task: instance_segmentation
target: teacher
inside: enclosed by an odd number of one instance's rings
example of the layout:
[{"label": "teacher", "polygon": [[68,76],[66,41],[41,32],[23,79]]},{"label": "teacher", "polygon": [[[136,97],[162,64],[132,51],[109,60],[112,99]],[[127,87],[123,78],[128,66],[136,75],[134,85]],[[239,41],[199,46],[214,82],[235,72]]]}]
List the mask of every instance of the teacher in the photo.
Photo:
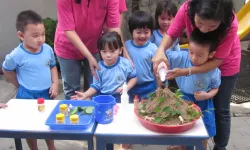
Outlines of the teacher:
[{"label": "teacher", "polygon": [[[97,41],[101,35],[105,23],[108,31],[115,31],[121,34],[120,25],[119,0],[56,0],[58,21],[55,37],[54,45],[56,55],[57,55],[60,66],[63,83],[63,88],[65,96],[65,99],[70,99],[70,96],[75,95],[74,91],[80,90],[80,81],[82,66],[83,63],[85,68],[86,67],[88,78],[89,83],[92,83],[92,75],[97,77],[95,73],[95,69],[99,69],[97,62],[99,58],[97,47]],[[126,49],[124,49],[124,56],[130,59]]]}]

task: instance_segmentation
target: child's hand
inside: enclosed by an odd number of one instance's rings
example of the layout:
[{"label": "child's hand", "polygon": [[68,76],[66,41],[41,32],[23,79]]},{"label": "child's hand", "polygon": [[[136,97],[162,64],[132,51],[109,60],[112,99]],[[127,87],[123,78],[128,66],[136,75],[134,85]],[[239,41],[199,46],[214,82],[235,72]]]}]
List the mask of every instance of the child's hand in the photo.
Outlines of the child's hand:
[{"label": "child's hand", "polygon": [[55,98],[58,94],[58,83],[52,83],[51,87],[50,88],[49,93],[51,98]]},{"label": "child's hand", "polygon": [[210,98],[208,93],[203,91],[198,91],[194,93],[194,96],[197,101],[205,100]]},{"label": "child's hand", "polygon": [[175,68],[172,70],[168,70],[167,75],[167,80],[171,80],[182,75],[182,70],[179,68]]},{"label": "child's hand", "polygon": [[0,103],[0,109],[2,108],[6,108],[9,107],[5,104]]},{"label": "child's hand", "polygon": [[74,92],[77,94],[70,97],[72,101],[73,100],[83,100],[87,98],[86,94],[82,92],[76,91]]},{"label": "child's hand", "polygon": [[115,91],[118,93],[122,94],[123,90],[123,89],[124,88],[120,87]]}]

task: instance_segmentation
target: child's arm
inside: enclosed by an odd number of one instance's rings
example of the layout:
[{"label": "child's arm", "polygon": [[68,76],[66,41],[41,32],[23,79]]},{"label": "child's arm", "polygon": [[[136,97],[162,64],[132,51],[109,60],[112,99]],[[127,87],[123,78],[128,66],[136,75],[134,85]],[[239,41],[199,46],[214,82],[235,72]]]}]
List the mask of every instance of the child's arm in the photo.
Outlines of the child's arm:
[{"label": "child's arm", "polygon": [[127,88],[128,91],[133,88],[137,81],[137,78],[135,77],[133,78],[132,78],[128,81]]},{"label": "child's arm", "polygon": [[206,100],[211,98],[215,96],[218,92],[218,88],[214,88],[216,89],[212,89],[208,92],[200,91],[194,93],[194,96],[196,100],[201,101],[202,100]]},{"label": "child's arm", "polygon": [[91,87],[85,92],[83,92],[75,91],[76,95],[71,96],[71,99],[76,100],[83,100],[88,98],[91,97],[97,93],[96,89],[95,89]]},{"label": "child's arm", "polygon": [[58,74],[57,67],[55,66],[51,68],[51,72],[52,84],[50,88],[49,95],[50,93],[51,98],[55,98],[58,94]]},{"label": "child's arm", "polygon": [[8,106],[6,104],[0,103],[0,109],[3,108],[7,108]]},{"label": "child's arm", "polygon": [[218,92],[219,87],[221,83],[221,73],[219,69],[216,69],[212,76],[212,78],[211,82],[209,86],[211,89],[210,91],[206,92],[202,91],[198,91],[194,93],[194,98],[195,96],[196,100],[204,100],[214,97]]},{"label": "child's arm", "polygon": [[3,68],[2,69],[2,70],[4,74],[4,75],[7,79],[10,83],[11,82],[17,89],[19,86],[19,84],[17,80],[16,72],[14,71],[8,71]]}]

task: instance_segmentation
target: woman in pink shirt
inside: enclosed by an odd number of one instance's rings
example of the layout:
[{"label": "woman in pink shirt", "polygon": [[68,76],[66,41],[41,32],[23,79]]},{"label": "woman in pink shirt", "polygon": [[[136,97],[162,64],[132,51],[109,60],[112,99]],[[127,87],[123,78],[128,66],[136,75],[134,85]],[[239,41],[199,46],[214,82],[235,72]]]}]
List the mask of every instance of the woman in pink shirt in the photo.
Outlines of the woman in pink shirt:
[{"label": "woman in pink shirt", "polygon": [[[190,36],[191,32],[197,27],[201,32],[211,34],[218,40],[215,57],[210,61],[200,66],[194,66],[190,68],[179,68],[172,70],[168,76],[168,80],[180,76],[187,76],[189,75],[207,72],[218,67],[221,71],[222,75],[221,80],[221,85],[218,93],[213,99],[215,108],[216,128],[216,136],[214,137],[215,145],[215,150],[225,150],[228,143],[230,132],[230,100],[233,89],[235,85],[238,74],[240,70],[241,52],[240,42],[237,34],[238,26],[237,18],[234,12],[233,4],[232,0],[189,0],[183,4],[178,11],[174,21],[169,28],[160,45],[153,59],[154,65],[154,71],[157,72],[157,67],[159,63],[163,61],[167,64],[168,62],[166,57],[164,54],[166,49],[168,49],[176,38],[180,37],[185,28],[188,36]],[[203,56],[195,56],[197,57],[192,59],[198,59]]]},{"label": "woman in pink shirt", "polygon": [[[104,24],[106,24],[108,31],[115,31],[121,33],[120,29],[120,25],[119,0],[56,0],[58,20],[58,23],[55,36],[55,40],[54,44],[55,52],[58,57],[58,59],[60,66],[63,83],[64,93],[66,99],[70,99],[70,96],[75,95],[74,91],[80,90],[80,81],[82,66],[84,63],[84,69],[82,70],[87,70],[88,76],[88,81],[92,84],[92,75],[95,75],[95,69],[99,69],[97,63],[98,58],[97,41],[101,35]],[[129,58],[127,51],[124,48],[124,56]],[[92,74],[91,76],[90,71]]]}]

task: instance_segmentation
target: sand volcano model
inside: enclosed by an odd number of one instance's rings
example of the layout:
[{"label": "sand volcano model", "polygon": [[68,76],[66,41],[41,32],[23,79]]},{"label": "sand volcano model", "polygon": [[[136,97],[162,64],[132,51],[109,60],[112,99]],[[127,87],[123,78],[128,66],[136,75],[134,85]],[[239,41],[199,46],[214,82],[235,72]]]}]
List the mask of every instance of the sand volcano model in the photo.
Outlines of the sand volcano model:
[{"label": "sand volcano model", "polygon": [[168,126],[172,126],[188,124],[195,121],[196,120],[202,115],[200,110],[197,106],[182,99],[180,98],[184,95],[178,90],[174,93],[170,91],[167,87],[164,88],[159,88],[153,93],[149,95],[149,99],[147,101],[138,103],[138,106],[135,111],[137,115],[146,120],[154,124],[159,124]]}]

